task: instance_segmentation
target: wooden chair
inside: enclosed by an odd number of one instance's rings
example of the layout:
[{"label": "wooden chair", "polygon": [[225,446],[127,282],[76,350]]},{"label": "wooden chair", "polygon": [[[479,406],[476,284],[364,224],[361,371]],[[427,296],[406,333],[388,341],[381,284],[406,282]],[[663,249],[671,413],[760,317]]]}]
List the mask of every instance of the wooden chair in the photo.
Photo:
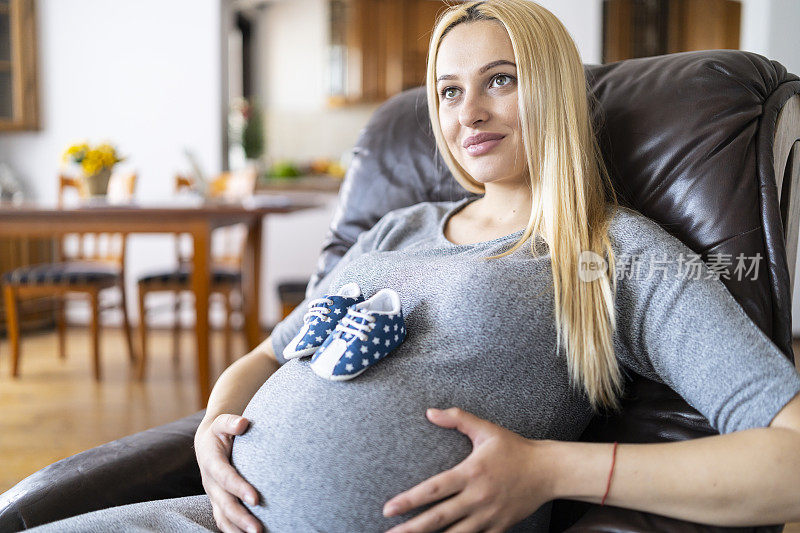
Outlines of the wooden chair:
[{"label": "wooden chair", "polygon": [[[57,254],[58,262],[25,266],[6,273],[2,279],[6,309],[6,318],[12,357],[11,362],[11,376],[19,376],[20,342],[20,300],[27,298],[58,297],[57,320],[59,355],[63,360],[66,356],[66,329],[65,306],[68,295],[79,292],[88,295],[91,308],[91,332],[95,379],[100,380],[100,358],[99,314],[112,307],[121,307],[129,356],[132,363],[137,359],[127,312],[127,299],[124,281],[126,237],[120,234],[97,233],[68,236],[59,244]],[[112,175],[116,200],[126,196],[129,200],[133,195],[137,179],[136,173],[126,172]],[[60,174],[58,199],[59,207],[63,207],[65,197],[70,190],[76,190],[81,197],[87,196],[82,181]],[[116,287],[121,291],[121,300],[117,305],[101,306],[99,295],[103,290]],[[74,254],[66,253],[72,243],[76,249]]]},{"label": "wooden chair", "polygon": [[[238,308],[234,304],[235,298],[241,294],[241,267],[245,233],[239,226],[215,229],[212,239],[211,298],[219,297],[224,305],[225,314],[224,331],[224,354],[226,367],[232,362],[232,326],[231,317]],[[139,327],[141,354],[138,375],[140,379],[144,378],[147,358],[147,309],[145,301],[147,295],[154,292],[168,292],[174,295],[173,347],[173,363],[179,362],[180,347],[182,294],[190,291],[192,258],[182,247],[181,235],[176,235],[175,244],[178,269],[152,273],[139,278],[137,283],[138,291]],[[247,169],[240,171],[222,173],[210,182],[208,195],[212,200],[225,201],[236,201],[253,193],[257,176],[255,169]],[[175,178],[175,192],[180,193],[195,187],[194,179],[178,174]]]}]

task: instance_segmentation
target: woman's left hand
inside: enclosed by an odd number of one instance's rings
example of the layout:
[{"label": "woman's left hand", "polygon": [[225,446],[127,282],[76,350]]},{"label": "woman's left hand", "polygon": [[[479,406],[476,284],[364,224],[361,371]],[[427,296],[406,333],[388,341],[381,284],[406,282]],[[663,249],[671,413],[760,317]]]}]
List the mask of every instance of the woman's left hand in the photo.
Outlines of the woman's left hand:
[{"label": "woman's left hand", "polygon": [[430,421],[441,427],[456,429],[471,439],[473,448],[469,456],[456,466],[432,477],[389,500],[384,507],[384,516],[391,516],[404,513],[417,507],[447,498],[406,522],[391,529],[387,533],[432,532],[451,525],[445,533],[486,531],[493,532],[504,531],[531,514],[552,498],[551,460],[547,455],[547,441],[530,440],[497,425],[457,408],[451,408],[446,410],[428,409],[426,413]]}]

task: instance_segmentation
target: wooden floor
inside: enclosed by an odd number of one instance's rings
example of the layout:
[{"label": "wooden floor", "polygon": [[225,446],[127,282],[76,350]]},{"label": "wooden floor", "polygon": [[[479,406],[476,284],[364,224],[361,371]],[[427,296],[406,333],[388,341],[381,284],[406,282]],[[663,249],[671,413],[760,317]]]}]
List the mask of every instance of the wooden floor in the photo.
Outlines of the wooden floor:
[{"label": "wooden floor", "polygon": [[[19,378],[11,379],[8,345],[6,340],[0,340],[0,494],[21,479],[55,461],[117,438],[180,418],[199,410],[195,382],[196,362],[192,359],[194,342],[191,332],[182,336],[182,354],[177,366],[173,365],[171,333],[167,331],[154,331],[150,337],[148,378],[143,382],[134,381],[121,330],[104,328],[102,332],[102,381],[97,383],[92,376],[88,328],[71,328],[68,334],[66,361],[57,357],[57,338],[54,333],[26,335],[23,339]],[[212,336],[212,376],[215,380],[223,369],[223,340],[220,332]],[[245,346],[242,335],[234,335],[234,355],[243,355]]]},{"label": "wooden floor", "polygon": [[[51,463],[84,450],[144,429],[169,422],[197,411],[195,379],[195,363],[192,357],[193,340],[189,332],[182,339],[183,353],[178,367],[173,365],[170,331],[154,331],[151,336],[150,352],[151,356],[148,379],[140,383],[130,378],[131,371],[121,330],[103,329],[103,379],[99,384],[92,378],[88,333],[85,328],[70,329],[68,340],[68,358],[64,361],[58,359],[56,336],[52,333],[25,336],[19,378],[9,379],[10,366],[7,341],[0,341],[0,494],[28,475]],[[223,371],[223,350],[221,333],[212,338],[212,375],[214,379]],[[244,354],[244,339],[237,334],[234,346],[234,354]],[[800,533],[800,523],[788,524],[784,533]],[[800,355],[800,342],[795,341],[795,353]]]}]

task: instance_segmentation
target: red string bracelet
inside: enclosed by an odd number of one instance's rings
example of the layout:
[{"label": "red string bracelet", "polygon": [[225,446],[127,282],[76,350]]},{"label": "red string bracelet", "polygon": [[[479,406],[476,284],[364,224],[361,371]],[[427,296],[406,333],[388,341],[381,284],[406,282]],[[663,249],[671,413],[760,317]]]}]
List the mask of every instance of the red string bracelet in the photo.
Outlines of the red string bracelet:
[{"label": "red string bracelet", "polygon": [[616,453],[618,443],[615,440],[612,452],[612,460],[611,469],[609,473],[606,490],[600,505],[603,506],[610,489],[611,481],[615,465]]}]

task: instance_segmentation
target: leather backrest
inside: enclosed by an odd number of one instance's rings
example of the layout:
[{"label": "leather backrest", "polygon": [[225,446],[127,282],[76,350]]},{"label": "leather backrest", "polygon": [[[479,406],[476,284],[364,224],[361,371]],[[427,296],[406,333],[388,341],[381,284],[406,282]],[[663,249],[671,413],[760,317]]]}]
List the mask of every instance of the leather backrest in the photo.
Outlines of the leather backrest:
[{"label": "leather backrest", "polygon": [[[588,85],[598,100],[594,116],[605,160],[621,202],[652,218],[706,260],[713,254],[762,258],[757,275],[737,277],[730,262],[724,283],[753,321],[791,360],[791,295],[772,167],[771,142],[774,134],[776,110],[793,94],[800,92],[800,80],[776,62],[750,52],[717,50],[674,54],[586,66]],[[388,211],[424,201],[456,200],[470,195],[452,177],[436,150],[429,122],[424,86],[394,96],[377,110],[359,137],[340,195],[340,201],[319,261],[318,277],[329,271],[362,231],[368,229]],[[624,434],[611,439],[644,442],[654,439],[682,438],[712,432],[703,417],[659,384],[641,380],[628,388],[654,400],[637,421],[629,417]],[[680,419],[680,429],[660,422]],[[654,418],[654,409],[664,409]]]},{"label": "leather backrest", "polygon": [[[783,66],[754,53],[730,50],[713,50],[628,60],[606,65],[586,65],[588,85],[599,101],[594,117],[606,162],[622,202],[655,220],[705,259],[714,254],[762,258],[757,278],[737,280],[731,263],[725,284],[753,321],[792,359],[789,285],[774,180],[771,174],[771,145],[759,147],[759,136],[770,138],[776,124],[768,118],[788,97],[800,91],[800,81]],[[322,250],[314,282],[330,270],[361,232],[369,228],[388,211],[424,201],[456,200],[471,195],[454,180],[437,152],[429,123],[424,86],[398,94],[380,107],[360,134],[340,195],[339,204]]]}]

